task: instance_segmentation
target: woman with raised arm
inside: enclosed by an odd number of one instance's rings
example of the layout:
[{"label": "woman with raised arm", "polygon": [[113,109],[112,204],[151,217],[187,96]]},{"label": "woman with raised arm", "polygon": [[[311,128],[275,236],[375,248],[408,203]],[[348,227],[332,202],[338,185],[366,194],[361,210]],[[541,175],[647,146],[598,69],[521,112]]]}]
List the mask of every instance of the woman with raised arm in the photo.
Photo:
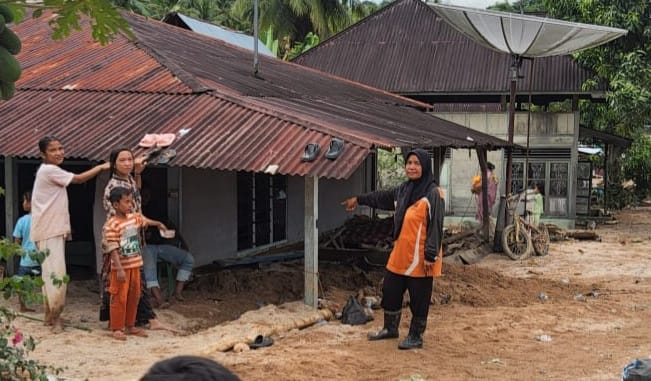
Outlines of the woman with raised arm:
[{"label": "woman with raised arm", "polygon": [[354,211],[357,205],[364,205],[385,210],[395,210],[393,235],[394,243],[393,249],[389,257],[383,282],[382,306],[384,310],[384,326],[378,333],[368,335],[369,340],[399,338],[399,329],[404,291],[408,289],[410,298],[409,305],[412,315],[408,337],[397,345],[401,349],[422,348],[433,285],[433,277],[441,275],[443,226],[445,207],[443,192],[434,180],[429,152],[422,149],[414,149],[406,155],[405,169],[408,180],[394,188],[372,192],[347,199],[342,203],[348,211]]}]

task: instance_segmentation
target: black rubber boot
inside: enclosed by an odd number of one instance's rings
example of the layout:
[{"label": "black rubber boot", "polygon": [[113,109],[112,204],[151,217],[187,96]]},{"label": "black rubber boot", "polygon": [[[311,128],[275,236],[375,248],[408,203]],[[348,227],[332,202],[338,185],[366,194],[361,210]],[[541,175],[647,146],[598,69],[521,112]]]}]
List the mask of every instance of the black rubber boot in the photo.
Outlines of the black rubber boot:
[{"label": "black rubber boot", "polygon": [[399,343],[398,348],[401,349],[407,349],[422,348],[423,344],[423,336],[427,323],[427,318],[417,317],[412,317],[409,333],[406,339]]},{"label": "black rubber boot", "polygon": [[384,311],[384,327],[380,331],[375,334],[367,334],[368,340],[372,341],[385,339],[398,338],[399,336],[398,328],[399,326],[401,315],[401,311]]}]

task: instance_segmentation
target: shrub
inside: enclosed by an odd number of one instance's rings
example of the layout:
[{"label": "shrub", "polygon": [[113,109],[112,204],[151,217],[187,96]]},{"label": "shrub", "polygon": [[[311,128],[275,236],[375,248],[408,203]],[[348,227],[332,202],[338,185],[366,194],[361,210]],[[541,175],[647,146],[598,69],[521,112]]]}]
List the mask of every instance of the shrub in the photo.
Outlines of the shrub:
[{"label": "shrub", "polygon": [[[29,353],[35,349],[36,343],[32,337],[24,334],[14,323],[17,314],[10,308],[0,305],[0,380],[48,380],[48,374],[59,374],[61,369],[50,367],[28,358]],[[38,302],[43,298],[35,292],[44,284],[41,278],[12,276],[3,278],[0,282],[0,291],[5,300],[20,294],[28,302]],[[0,242],[0,261],[13,261],[14,257],[23,255],[20,246],[3,238]],[[46,256],[42,253],[38,253],[39,263]]]}]

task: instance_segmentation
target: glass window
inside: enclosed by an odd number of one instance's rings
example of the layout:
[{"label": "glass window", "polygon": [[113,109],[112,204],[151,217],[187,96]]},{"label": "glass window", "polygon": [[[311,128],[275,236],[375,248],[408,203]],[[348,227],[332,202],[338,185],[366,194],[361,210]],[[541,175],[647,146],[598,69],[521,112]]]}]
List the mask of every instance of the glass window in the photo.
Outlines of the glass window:
[{"label": "glass window", "polygon": [[528,176],[528,189],[534,189],[535,184],[539,184],[543,194],[545,190],[546,176],[546,163],[541,162],[539,163],[529,163]]},{"label": "glass window", "polygon": [[523,190],[524,178],[524,173],[523,169],[525,164],[521,162],[516,162],[512,164],[512,193],[515,194],[520,192]]},{"label": "glass window", "polygon": [[568,181],[569,167],[568,163],[551,163],[550,170],[550,177],[549,196],[554,197],[568,197]]}]

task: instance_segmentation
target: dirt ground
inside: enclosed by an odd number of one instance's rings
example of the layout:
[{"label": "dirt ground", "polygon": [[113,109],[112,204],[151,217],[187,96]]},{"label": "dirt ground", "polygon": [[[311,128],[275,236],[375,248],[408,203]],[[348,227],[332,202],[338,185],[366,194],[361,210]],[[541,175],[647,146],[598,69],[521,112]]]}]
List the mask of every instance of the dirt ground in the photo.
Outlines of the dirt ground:
[{"label": "dirt ground", "polygon": [[[39,340],[33,358],[65,369],[63,375],[68,379],[111,380],[136,380],[157,360],[181,354],[200,354],[214,359],[227,366],[244,380],[530,380],[615,380],[620,378],[623,367],[633,359],[651,357],[651,208],[638,208],[617,213],[617,224],[597,226],[602,241],[566,241],[552,244],[549,256],[513,261],[502,255],[492,254],[476,265],[445,265],[443,278],[436,279],[423,350],[398,351],[396,339],[369,343],[365,333],[379,329],[382,321],[381,311],[376,311],[376,320],[363,326],[342,325],[338,320],[323,321],[302,329],[274,328],[274,346],[239,353],[214,351],[214,344],[225,337],[222,331],[241,329],[241,336],[251,338],[250,325],[237,325],[237,321],[249,316],[262,321],[275,304],[282,313],[298,314],[300,309],[282,304],[302,299],[303,274],[301,263],[278,263],[199,274],[189,288],[187,301],[158,312],[162,320],[188,332],[184,336],[162,331],[149,331],[150,338],[131,338],[125,343],[106,338],[105,324],[97,322],[98,295],[93,281],[73,281],[68,292],[69,302],[64,315],[72,323],[89,327],[91,332],[71,327],[55,337],[37,321],[19,318],[16,324]],[[327,300],[343,305],[346,297],[361,290],[372,294],[382,276],[381,271],[366,266],[351,255],[341,263],[320,262],[321,286]],[[401,331],[402,337],[407,333],[409,321],[408,309],[404,309]],[[546,335],[552,340],[539,340]]]}]

